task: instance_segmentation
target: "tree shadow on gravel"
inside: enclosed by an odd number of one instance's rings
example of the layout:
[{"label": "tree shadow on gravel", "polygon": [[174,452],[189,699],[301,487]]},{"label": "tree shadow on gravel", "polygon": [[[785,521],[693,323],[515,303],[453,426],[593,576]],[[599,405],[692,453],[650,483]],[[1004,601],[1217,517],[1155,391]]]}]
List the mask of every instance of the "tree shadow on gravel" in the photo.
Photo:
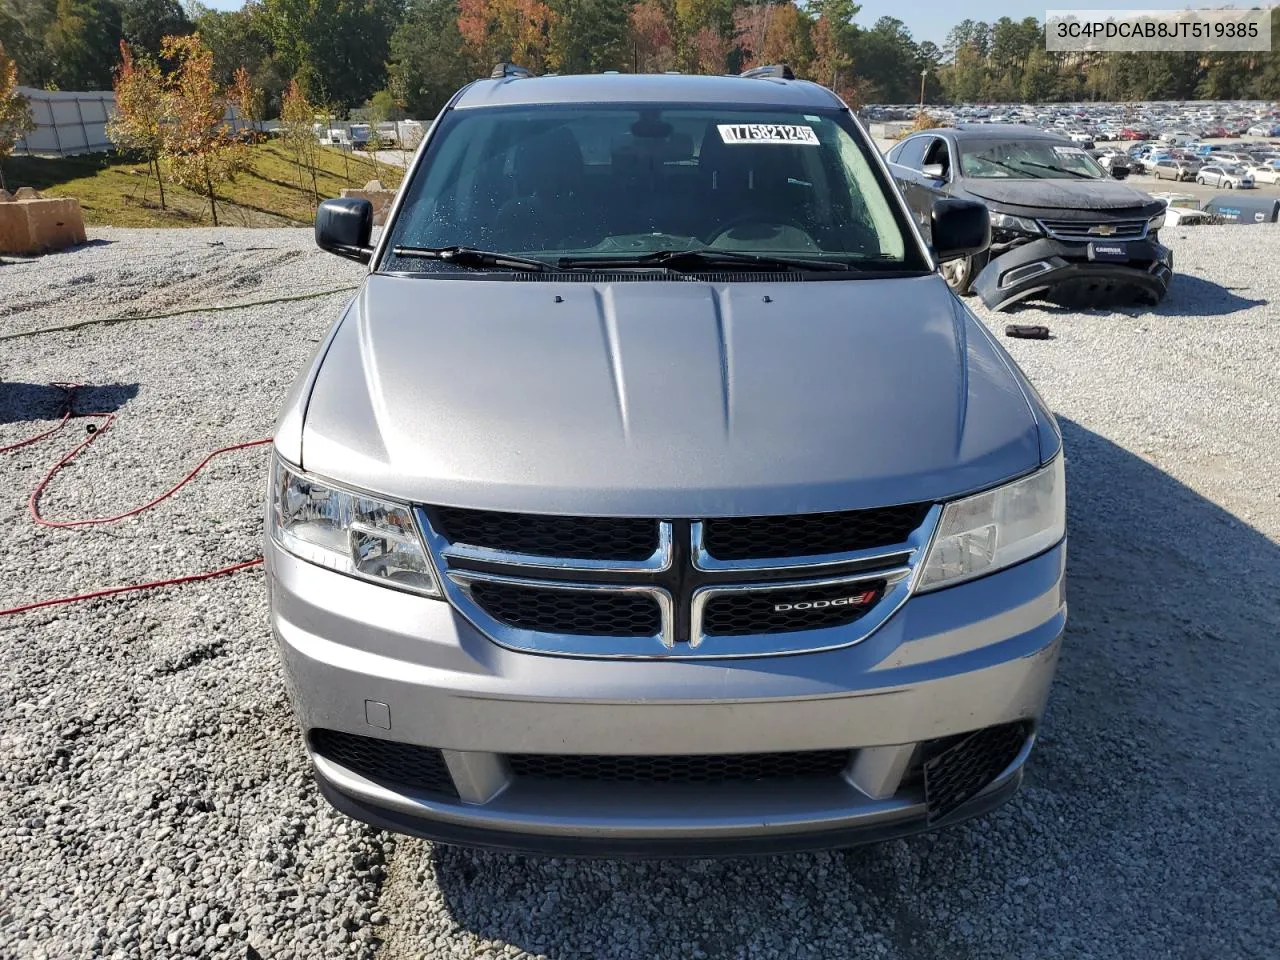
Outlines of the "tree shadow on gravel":
[{"label": "tree shadow on gravel", "polygon": [[[1058,679],[1024,789],[1014,801],[990,815],[931,835],[838,853],[714,861],[579,861],[502,855],[436,846],[416,878],[419,885],[438,884],[451,919],[466,932],[550,957],[883,956],[905,958],[1140,956],[1251,956],[1280,922],[1268,859],[1280,825],[1273,799],[1280,789],[1274,732],[1280,721],[1272,680],[1280,670],[1280,550],[1270,539],[1146,461],[1074,422],[1062,421],[1068,457],[1071,614]],[[433,895],[420,889],[398,895],[391,922],[423,949],[440,928],[413,929],[418,905]]]},{"label": "tree shadow on gravel", "polygon": [[[53,384],[37,384],[0,381],[0,425],[42,421],[57,421],[66,411],[67,391]],[[137,395],[140,389],[139,384],[126,384],[80,385],[74,391],[74,413],[81,414],[116,412]]]}]

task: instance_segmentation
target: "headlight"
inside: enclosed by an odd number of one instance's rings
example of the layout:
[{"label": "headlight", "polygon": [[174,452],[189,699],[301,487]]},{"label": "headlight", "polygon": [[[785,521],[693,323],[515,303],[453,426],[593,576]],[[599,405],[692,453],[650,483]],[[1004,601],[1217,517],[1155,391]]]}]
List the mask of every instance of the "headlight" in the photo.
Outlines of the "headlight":
[{"label": "headlight", "polygon": [[437,581],[409,507],[347,490],[313,479],[275,458],[274,462],[271,490],[270,526],[273,539],[286,551],[302,559],[351,576],[434,597],[440,597]]},{"label": "headlight", "polygon": [[1065,482],[1062,457],[1060,453],[1051,463],[1030,476],[989,491],[949,503],[945,506],[916,587],[918,592],[952,585],[1011,566],[1046,550],[1060,541],[1065,535]]},{"label": "headlight", "polygon": [[990,212],[990,221],[993,229],[1002,229],[1007,231],[1039,235],[1042,231],[1040,227],[1034,220],[999,213]]},{"label": "headlight", "polygon": [[1166,215],[1163,212],[1149,221],[1148,232],[1155,232],[1161,229],[1165,224]]}]

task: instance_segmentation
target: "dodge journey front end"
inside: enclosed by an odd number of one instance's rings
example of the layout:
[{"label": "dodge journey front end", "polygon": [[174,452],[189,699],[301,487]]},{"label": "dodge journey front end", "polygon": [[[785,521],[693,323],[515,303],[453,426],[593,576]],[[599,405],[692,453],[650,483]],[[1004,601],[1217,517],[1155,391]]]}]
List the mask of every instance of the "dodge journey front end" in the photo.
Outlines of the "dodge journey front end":
[{"label": "dodge journey front end", "polygon": [[366,202],[329,201],[316,221],[321,247],[370,264],[366,279],[288,398],[276,433],[265,537],[273,628],[317,780],[331,804],[364,822],[441,841],[572,855],[697,855],[836,847],[939,827],[990,810],[1017,791],[1047,698],[1064,625],[1065,493],[1061,437],[1053,418],[1011,359],[937,274],[939,260],[972,254],[990,240],[987,210],[966,201],[940,200],[927,247],[861,126],[831,92],[773,70],[739,78],[670,76],[531,77],[510,67],[461,90],[432,126],[376,242]]}]

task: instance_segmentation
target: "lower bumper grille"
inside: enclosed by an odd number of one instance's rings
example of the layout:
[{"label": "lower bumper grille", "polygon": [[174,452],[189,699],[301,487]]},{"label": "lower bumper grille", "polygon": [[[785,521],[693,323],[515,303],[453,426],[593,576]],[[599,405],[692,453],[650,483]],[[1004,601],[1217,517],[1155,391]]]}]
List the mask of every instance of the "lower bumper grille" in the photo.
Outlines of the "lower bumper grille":
[{"label": "lower bumper grille", "polygon": [[790,632],[849,625],[867,613],[882,597],[885,585],[882,581],[760,592],[736,591],[716,595],[708,601],[702,620],[704,634],[710,636],[742,636]]},{"label": "lower bumper grille", "polygon": [[523,586],[496,582],[481,581],[473,584],[471,590],[475,602],[496,620],[516,628],[568,635],[633,637],[653,636],[661,631],[661,611],[651,595],[638,593],[572,590]]},{"label": "lower bumper grille", "polygon": [[934,744],[930,755],[923,765],[926,804],[930,821],[943,817],[979,794],[1016,759],[1031,732],[1029,724],[1020,722],[991,727]]},{"label": "lower bumper grille", "polygon": [[312,729],[309,734],[312,749],[315,753],[375,782],[400,786],[453,798],[459,796],[440,750],[324,729]]},{"label": "lower bumper grille", "polygon": [[508,759],[514,775],[539,779],[608,782],[690,783],[705,784],[837,777],[849,761],[850,750],[822,750],[815,751],[780,753],[677,756],[508,755]]}]

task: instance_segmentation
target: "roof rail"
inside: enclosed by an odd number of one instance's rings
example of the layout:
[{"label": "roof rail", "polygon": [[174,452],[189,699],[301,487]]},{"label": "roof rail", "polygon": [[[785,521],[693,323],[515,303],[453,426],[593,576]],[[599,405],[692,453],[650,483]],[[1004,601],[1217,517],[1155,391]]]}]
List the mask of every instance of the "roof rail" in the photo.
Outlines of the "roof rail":
[{"label": "roof rail", "polygon": [[500,62],[494,66],[489,76],[494,79],[515,78],[531,78],[533,75],[531,71],[524,67],[508,62]]},{"label": "roof rail", "polygon": [[741,73],[740,76],[744,78],[777,78],[787,80],[792,80],[796,79],[794,72],[790,66],[785,63],[761,66],[750,69]]}]

